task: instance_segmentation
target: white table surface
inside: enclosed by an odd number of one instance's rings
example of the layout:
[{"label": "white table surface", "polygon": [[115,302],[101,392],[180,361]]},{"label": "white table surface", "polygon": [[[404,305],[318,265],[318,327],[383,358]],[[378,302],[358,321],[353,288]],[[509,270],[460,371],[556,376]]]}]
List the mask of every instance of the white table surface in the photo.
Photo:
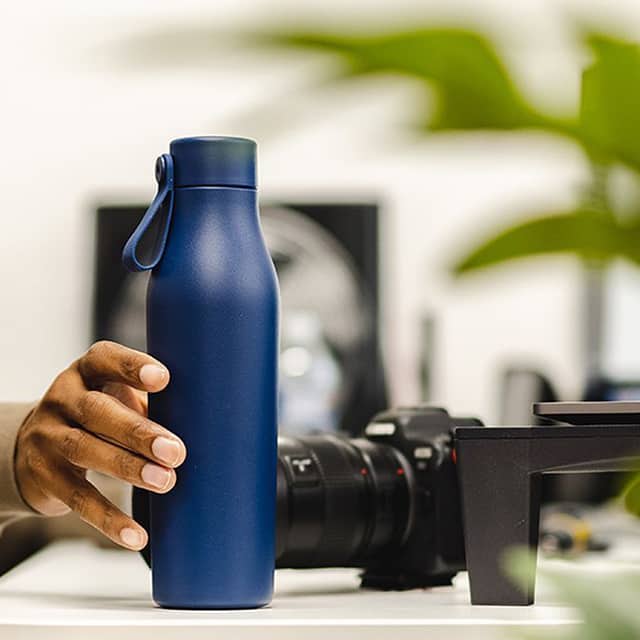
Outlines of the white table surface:
[{"label": "white table surface", "polygon": [[269,608],[249,611],[186,611],[164,610],[155,606],[150,597],[150,575],[141,558],[135,553],[97,548],[87,541],[65,541],[50,545],[0,578],[0,638],[4,640],[23,639],[108,640],[132,638],[138,640],[174,638],[197,640],[201,638],[280,640],[339,640],[343,638],[393,639],[510,638],[522,637],[517,630],[550,631],[579,624],[579,616],[570,608],[557,603],[539,581],[536,606],[528,607],[472,607],[469,603],[468,586],[465,573],[457,577],[454,586],[404,592],[359,591],[357,571],[328,569],[300,571],[284,570],[277,572],[275,599]]}]

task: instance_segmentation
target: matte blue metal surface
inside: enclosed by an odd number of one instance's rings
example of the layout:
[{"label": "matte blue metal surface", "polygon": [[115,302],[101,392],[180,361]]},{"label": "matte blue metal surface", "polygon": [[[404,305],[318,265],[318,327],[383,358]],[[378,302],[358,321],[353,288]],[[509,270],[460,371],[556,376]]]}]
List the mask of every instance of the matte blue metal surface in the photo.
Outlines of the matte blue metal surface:
[{"label": "matte blue metal surface", "polygon": [[[163,257],[151,275],[147,299],[149,352],[169,367],[172,380],[165,391],[150,396],[150,417],[184,439],[189,455],[178,471],[177,485],[166,495],[151,495],[151,545],[154,600],[162,606],[177,608],[246,608],[263,606],[271,600],[275,553],[277,360],[278,348],[278,290],[275,271],[261,234],[255,188],[198,187],[175,188],[173,214]],[[184,158],[184,148],[174,160],[176,175]]]},{"label": "matte blue metal surface", "polygon": [[256,145],[254,141],[245,138],[225,137],[196,137],[174,140],[169,147],[175,163],[175,184],[178,188],[182,186],[205,185],[256,187]]}]

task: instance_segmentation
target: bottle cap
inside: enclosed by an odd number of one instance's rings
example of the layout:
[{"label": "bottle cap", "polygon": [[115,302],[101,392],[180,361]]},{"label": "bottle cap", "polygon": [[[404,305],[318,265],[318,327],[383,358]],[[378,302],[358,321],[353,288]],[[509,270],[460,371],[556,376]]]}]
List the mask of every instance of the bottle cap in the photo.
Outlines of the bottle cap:
[{"label": "bottle cap", "polygon": [[[178,139],[170,143],[170,154],[163,154],[156,160],[155,173],[158,190],[152,202],[124,247],[122,256],[125,266],[131,271],[144,271],[152,269],[159,264],[165,249],[173,210],[174,192],[175,187],[202,187],[213,186],[256,189],[256,143],[250,139],[231,137],[208,137],[204,136]],[[156,232],[151,254],[145,257],[139,255],[139,248],[144,238],[148,237],[148,231],[153,228],[157,219],[161,222],[160,230]]]},{"label": "bottle cap", "polygon": [[216,136],[201,136],[176,139],[170,143],[170,153],[174,161],[174,187],[207,186],[219,186],[255,188],[257,183],[256,176],[256,142],[247,138]]}]

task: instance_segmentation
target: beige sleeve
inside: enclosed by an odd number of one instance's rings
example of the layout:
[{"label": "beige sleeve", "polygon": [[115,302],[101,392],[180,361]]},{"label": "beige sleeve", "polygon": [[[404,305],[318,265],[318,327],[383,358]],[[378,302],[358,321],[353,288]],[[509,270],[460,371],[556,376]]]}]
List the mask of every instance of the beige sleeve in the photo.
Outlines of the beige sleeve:
[{"label": "beige sleeve", "polygon": [[4,526],[21,517],[35,515],[34,511],[25,503],[21,496],[16,483],[14,468],[14,459],[17,434],[22,424],[33,406],[32,404],[0,403],[0,535]]}]

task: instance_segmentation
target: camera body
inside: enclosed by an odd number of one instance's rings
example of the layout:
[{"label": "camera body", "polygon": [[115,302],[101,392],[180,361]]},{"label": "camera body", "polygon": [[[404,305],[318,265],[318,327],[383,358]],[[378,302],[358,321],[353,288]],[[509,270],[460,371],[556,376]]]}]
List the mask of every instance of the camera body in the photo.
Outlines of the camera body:
[{"label": "camera body", "polygon": [[481,426],[481,421],[471,418],[453,418],[443,409],[431,407],[409,407],[393,409],[377,414],[365,429],[362,439],[349,440],[328,436],[279,439],[277,567],[304,568],[323,566],[350,566],[363,568],[362,583],[364,587],[386,590],[397,590],[448,584],[456,573],[465,569],[464,538],[453,436],[453,426]]},{"label": "camera body", "polygon": [[457,572],[465,570],[464,535],[452,427],[463,425],[482,425],[480,421],[473,418],[453,419],[445,409],[430,407],[399,408],[376,416],[366,429],[366,435],[371,441],[393,447],[402,453],[411,466],[415,483],[414,496],[414,522],[406,542],[399,547],[387,549],[367,565],[363,578],[363,586],[381,589],[404,589],[449,584]]}]

